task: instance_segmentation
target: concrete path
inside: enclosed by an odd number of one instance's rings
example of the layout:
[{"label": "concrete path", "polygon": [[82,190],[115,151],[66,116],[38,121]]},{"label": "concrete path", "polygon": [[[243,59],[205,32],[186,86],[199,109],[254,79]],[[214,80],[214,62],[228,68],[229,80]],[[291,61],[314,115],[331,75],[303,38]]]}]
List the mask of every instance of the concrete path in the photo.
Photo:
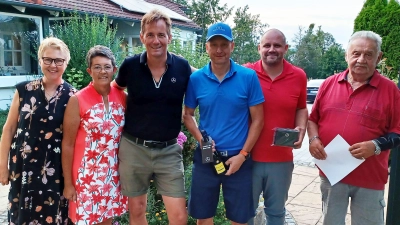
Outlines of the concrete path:
[{"label": "concrete path", "polygon": [[9,185],[5,186],[0,185],[0,224],[8,224],[7,221],[7,211],[8,197]]}]

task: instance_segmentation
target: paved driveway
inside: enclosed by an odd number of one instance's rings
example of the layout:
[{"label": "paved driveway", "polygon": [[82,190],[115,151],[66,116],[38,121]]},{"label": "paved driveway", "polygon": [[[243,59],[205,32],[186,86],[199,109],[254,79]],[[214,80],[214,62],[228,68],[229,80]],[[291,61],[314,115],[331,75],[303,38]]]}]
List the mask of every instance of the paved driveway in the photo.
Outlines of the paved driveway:
[{"label": "paved driveway", "polygon": [[[309,140],[307,132],[306,133],[303,142],[302,147],[299,149],[295,149],[293,150],[294,160],[295,164],[297,165],[314,166],[314,163],[312,161],[312,157],[308,150],[309,148]],[[313,104],[307,104],[308,112],[310,113]]]}]

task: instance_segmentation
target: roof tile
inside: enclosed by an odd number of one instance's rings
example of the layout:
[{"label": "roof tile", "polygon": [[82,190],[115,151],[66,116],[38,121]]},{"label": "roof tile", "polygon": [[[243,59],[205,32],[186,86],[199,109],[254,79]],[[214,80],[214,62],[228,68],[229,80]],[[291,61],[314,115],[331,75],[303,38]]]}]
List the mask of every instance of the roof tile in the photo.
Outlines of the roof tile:
[{"label": "roof tile", "polygon": [[[105,14],[110,17],[115,18],[125,19],[132,20],[141,20],[143,13],[133,12],[121,7],[117,4],[109,0],[62,0],[64,1],[56,0],[42,0],[42,4],[38,4],[31,0],[9,0],[11,1],[35,5],[40,5],[44,7],[48,7],[57,8],[61,10],[76,10],[79,12],[85,12],[98,15],[102,15]],[[181,15],[187,17],[187,15],[181,10],[180,5],[171,1],[167,0],[145,0],[147,2],[164,6]],[[173,25],[178,26],[185,27],[197,30],[200,30],[200,27],[192,21],[189,22],[172,19]]]}]

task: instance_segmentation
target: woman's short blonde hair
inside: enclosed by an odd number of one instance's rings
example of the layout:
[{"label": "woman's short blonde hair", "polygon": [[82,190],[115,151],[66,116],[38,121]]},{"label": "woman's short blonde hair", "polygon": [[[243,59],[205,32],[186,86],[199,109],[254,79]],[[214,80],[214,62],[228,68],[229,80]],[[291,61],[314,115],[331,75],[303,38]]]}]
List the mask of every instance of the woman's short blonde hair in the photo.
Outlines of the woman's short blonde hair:
[{"label": "woman's short blonde hair", "polygon": [[67,45],[61,40],[57,38],[53,37],[47,37],[49,38],[45,38],[40,44],[38,51],[38,58],[39,60],[42,58],[45,51],[50,48],[60,50],[65,57],[65,60],[67,64],[69,63],[70,59],[70,51]]}]

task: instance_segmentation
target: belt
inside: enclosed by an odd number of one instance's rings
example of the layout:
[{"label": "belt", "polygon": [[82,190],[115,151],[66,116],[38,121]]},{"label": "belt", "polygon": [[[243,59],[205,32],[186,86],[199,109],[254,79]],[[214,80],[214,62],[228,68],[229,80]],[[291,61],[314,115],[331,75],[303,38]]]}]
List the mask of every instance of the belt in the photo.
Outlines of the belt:
[{"label": "belt", "polygon": [[177,139],[175,138],[168,141],[162,141],[146,140],[135,137],[132,136],[126,133],[123,134],[126,136],[132,141],[139,145],[143,145],[144,147],[153,148],[157,148],[161,149],[166,147],[177,143]]},{"label": "belt", "polygon": [[236,155],[240,153],[240,150],[223,151],[218,150],[217,150],[220,155],[224,157],[228,157]]}]

